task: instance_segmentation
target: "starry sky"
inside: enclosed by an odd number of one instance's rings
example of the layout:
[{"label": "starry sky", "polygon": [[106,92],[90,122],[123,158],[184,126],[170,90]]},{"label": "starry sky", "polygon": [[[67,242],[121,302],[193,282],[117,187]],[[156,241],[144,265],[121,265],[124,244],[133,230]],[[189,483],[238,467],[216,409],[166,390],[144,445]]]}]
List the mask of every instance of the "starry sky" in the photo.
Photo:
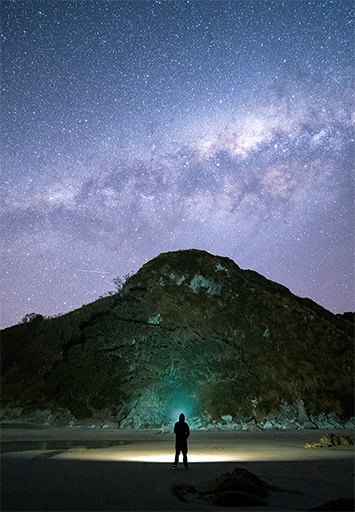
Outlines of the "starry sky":
[{"label": "starry sky", "polygon": [[1,158],[2,252],[1,266],[2,328],[18,322],[27,312],[55,315],[75,309],[114,289],[113,278],[138,270],[144,263],[164,251],[195,248],[231,258],[242,268],[252,269],[290,289],[296,295],[308,297],[335,313],[354,310],[353,241],[353,207],[354,119],[352,115],[354,22],[352,1],[154,0],[25,0],[1,0],[2,90]]}]

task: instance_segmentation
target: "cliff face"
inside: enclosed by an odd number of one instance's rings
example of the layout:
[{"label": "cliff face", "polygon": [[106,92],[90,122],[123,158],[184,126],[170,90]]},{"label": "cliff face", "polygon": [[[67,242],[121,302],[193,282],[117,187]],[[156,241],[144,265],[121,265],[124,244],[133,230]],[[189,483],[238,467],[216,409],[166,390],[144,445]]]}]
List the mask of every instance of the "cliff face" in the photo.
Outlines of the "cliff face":
[{"label": "cliff face", "polygon": [[233,424],[244,427],[255,423],[261,426],[319,425],[326,418],[347,421],[353,414],[353,317],[334,315],[311,301],[294,296],[289,290],[251,271],[241,269],[230,259],[211,255],[203,251],[190,250],[162,254],[146,264],[128,280],[119,294],[105,298],[59,318],[35,321],[4,330],[2,334],[2,405],[9,407],[22,407],[24,411],[39,408],[55,410],[70,410],[76,418],[84,418],[101,411],[101,415],[114,419],[123,427],[153,427],[169,424],[181,410],[198,425],[207,425],[214,421],[227,426]]}]

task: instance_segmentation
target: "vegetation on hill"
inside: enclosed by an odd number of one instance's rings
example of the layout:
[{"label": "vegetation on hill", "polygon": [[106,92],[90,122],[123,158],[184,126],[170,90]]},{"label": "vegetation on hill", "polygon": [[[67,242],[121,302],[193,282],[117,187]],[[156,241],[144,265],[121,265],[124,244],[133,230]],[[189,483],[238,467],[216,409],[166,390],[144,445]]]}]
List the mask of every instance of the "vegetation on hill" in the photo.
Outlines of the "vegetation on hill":
[{"label": "vegetation on hill", "polygon": [[128,426],[157,426],[169,421],[177,409],[184,409],[191,416],[209,415],[212,420],[229,414],[235,422],[262,421],[279,416],[286,404],[303,403],[308,415],[335,414],[344,421],[354,415],[353,360],[353,316],[333,314],[308,299],[297,298],[286,288],[252,271],[242,270],[230,259],[211,255],[205,251],[189,250],[161,254],[146,264],[134,275],[129,278],[117,294],[111,295],[63,316],[51,319],[38,318],[3,331],[1,345],[2,405],[6,407],[22,407],[24,412],[43,408],[58,412],[68,410],[77,418],[87,418],[99,412]]}]

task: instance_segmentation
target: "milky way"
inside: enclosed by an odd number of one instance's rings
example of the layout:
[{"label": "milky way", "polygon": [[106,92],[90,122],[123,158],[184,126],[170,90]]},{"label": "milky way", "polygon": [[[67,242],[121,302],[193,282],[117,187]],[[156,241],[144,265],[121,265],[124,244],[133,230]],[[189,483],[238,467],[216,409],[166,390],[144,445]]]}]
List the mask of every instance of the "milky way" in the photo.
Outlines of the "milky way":
[{"label": "milky way", "polygon": [[81,306],[114,288],[112,279],[137,270],[141,265],[162,252],[194,247],[231,258],[242,268],[250,268],[287,287],[297,295],[306,296],[334,312],[353,311],[353,143],[352,90],[354,25],[351,1],[133,1],[18,1],[2,0],[2,78],[2,327],[18,322],[26,313],[59,314]]}]

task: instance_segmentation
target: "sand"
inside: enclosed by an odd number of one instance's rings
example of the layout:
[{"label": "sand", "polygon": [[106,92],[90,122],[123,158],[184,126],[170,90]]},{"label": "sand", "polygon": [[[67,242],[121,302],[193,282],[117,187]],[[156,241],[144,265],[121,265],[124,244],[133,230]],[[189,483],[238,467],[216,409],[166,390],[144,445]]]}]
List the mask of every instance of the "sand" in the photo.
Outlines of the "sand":
[{"label": "sand", "polygon": [[[337,447],[322,450],[304,449],[305,443],[318,441],[327,431],[316,430],[247,432],[243,431],[192,432],[189,442],[189,469],[185,470],[181,464],[176,471],[171,470],[174,453],[174,434],[154,431],[123,431],[115,429],[25,428],[2,428],[1,439],[1,511],[35,511],[184,511],[225,510],[220,507],[209,505],[192,494],[187,496],[187,502],[181,501],[171,493],[174,485],[183,483],[196,486],[223,473],[232,472],[236,466],[247,469],[268,483],[285,489],[285,491],[269,493],[267,507],[253,507],[246,510],[282,511],[291,510],[308,510],[330,500],[341,497],[354,498],[354,447]],[[353,436],[353,432],[331,430],[339,435]]]}]

